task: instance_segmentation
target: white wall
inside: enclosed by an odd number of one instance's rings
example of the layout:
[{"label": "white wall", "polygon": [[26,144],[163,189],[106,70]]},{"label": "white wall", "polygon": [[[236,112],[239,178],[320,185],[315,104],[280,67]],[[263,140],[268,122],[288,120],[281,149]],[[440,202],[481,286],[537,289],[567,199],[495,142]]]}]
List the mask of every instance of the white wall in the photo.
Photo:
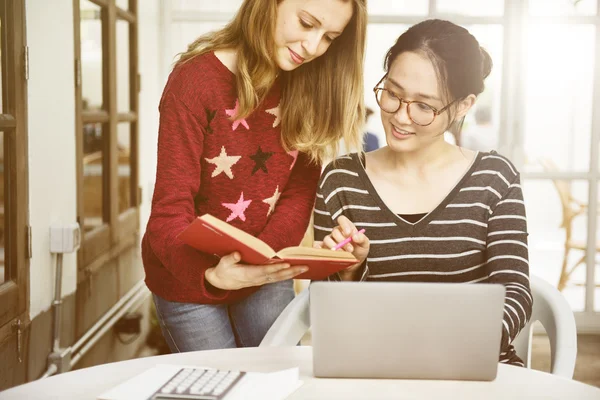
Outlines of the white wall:
[{"label": "white wall", "polygon": [[[72,223],[76,221],[76,200],[77,196],[75,140],[74,69],[74,35],[72,1],[53,1],[49,8],[46,0],[31,0],[26,2],[27,38],[30,57],[30,75],[28,83],[29,178],[29,203],[33,250],[30,271],[30,319],[51,307],[54,291],[55,258],[49,253],[49,226],[55,222]],[[139,61],[142,83],[140,97],[140,185],[143,191],[141,211],[141,228],[143,233],[148,216],[155,176],[158,123],[158,104],[164,81],[160,74],[161,61],[158,46],[161,33],[159,11],[159,0],[145,0],[140,4],[139,23]],[[65,254],[63,261],[63,275],[62,291],[64,297],[76,291],[76,254]]]},{"label": "white wall", "polygon": [[139,184],[142,188],[142,203],[140,209],[140,230],[143,234],[149,214],[151,201],[155,178],[158,134],[158,105],[166,77],[161,76],[161,70],[163,53],[159,49],[160,38],[163,33],[159,6],[160,0],[143,0],[139,0],[139,66],[141,77],[139,140]]},{"label": "white wall", "polygon": [[[29,47],[30,71],[28,87],[29,204],[33,254],[30,267],[30,319],[51,307],[54,285],[55,258],[49,253],[49,226],[56,222],[71,223],[76,222],[76,163],[75,146],[74,63],[73,1],[28,0],[26,6],[27,42]],[[76,254],[66,254],[64,258],[62,291],[65,296],[76,290]]]}]

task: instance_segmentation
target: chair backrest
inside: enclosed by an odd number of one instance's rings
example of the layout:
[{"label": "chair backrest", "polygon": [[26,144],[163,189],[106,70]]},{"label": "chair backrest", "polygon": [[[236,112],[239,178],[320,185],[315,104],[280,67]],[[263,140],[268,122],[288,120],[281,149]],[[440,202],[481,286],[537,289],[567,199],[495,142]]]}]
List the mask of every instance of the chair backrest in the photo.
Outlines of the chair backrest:
[{"label": "chair backrest", "polygon": [[551,373],[572,379],[575,366],[577,351],[577,332],[574,314],[562,294],[555,287],[538,277],[530,276],[530,282],[533,299],[533,307],[531,319],[513,343],[518,354],[525,362],[527,367],[531,367],[531,352],[532,324],[538,321],[542,324],[549,338],[551,350]]},{"label": "chair backrest", "polygon": [[294,346],[298,344],[310,327],[309,304],[309,288],[307,287],[295,297],[293,301],[289,303],[276,320],[268,331],[258,347],[269,347]]}]

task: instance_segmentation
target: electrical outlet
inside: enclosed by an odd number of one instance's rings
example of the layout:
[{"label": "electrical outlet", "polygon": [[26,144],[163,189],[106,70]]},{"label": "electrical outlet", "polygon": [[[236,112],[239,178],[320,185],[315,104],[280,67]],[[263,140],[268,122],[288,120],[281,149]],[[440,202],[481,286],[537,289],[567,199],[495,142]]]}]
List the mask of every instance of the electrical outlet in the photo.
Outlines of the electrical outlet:
[{"label": "electrical outlet", "polygon": [[50,253],[71,253],[75,251],[79,248],[81,240],[81,231],[78,223],[73,223],[64,225],[57,222],[50,227]]}]

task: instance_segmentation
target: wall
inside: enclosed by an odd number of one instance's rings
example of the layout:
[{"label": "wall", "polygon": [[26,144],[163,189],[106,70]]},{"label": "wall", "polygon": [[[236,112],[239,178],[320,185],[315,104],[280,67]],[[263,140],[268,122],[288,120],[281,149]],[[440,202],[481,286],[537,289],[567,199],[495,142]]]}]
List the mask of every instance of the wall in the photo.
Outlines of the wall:
[{"label": "wall", "polygon": [[[30,77],[28,83],[28,104],[30,199],[30,222],[32,226],[33,252],[30,274],[30,319],[51,307],[54,287],[55,258],[49,252],[49,227],[54,222],[72,223],[76,221],[76,193],[75,124],[73,48],[73,10],[71,1],[54,1],[50,7],[42,0],[35,0],[26,2],[27,36],[30,58]],[[140,109],[140,184],[143,193],[141,209],[141,230],[143,231],[149,212],[156,167],[156,145],[158,133],[158,104],[164,81],[159,74],[160,63],[158,46],[160,34],[159,0],[144,0],[139,7],[139,62],[141,78]],[[63,295],[72,294],[76,288],[76,258],[74,254],[66,254],[63,260],[64,279],[62,285]]]},{"label": "wall", "polygon": [[[73,62],[74,58],[73,5],[72,1],[52,1],[50,6],[46,0],[26,1],[27,42],[29,47],[28,116],[29,148],[29,195],[30,223],[32,227],[32,245],[33,255],[30,265],[30,318],[34,319],[37,315],[51,307],[54,285],[55,258],[49,253],[49,226],[56,222],[71,223],[76,222],[76,194],[75,119]],[[76,254],[66,254],[63,260],[64,275],[61,292],[66,296],[73,293],[76,287]]]},{"label": "wall", "polygon": [[[32,257],[30,265],[29,306],[30,325],[24,327],[22,346],[23,361],[18,361],[16,335],[10,336],[8,341],[0,344],[0,390],[21,383],[39,378],[47,368],[47,357],[51,350],[55,257],[49,253],[49,228],[55,222],[72,223],[76,221],[77,186],[76,181],[74,57],[73,1],[27,0],[26,5],[27,44],[29,48],[28,114],[29,156],[29,218],[32,229]],[[134,246],[105,263],[95,274],[77,283],[76,254],[64,255],[62,288],[63,302],[61,345],[65,347],[73,344],[80,337],[131,288],[144,277],[139,246]],[[161,34],[159,0],[139,0],[139,62],[141,78],[140,109],[140,182],[143,192],[140,223],[143,229],[147,220],[155,172],[158,123],[158,101],[165,80],[159,77],[160,60],[158,46]],[[121,344],[111,330],[81,359],[78,368],[135,357],[145,340],[149,328],[148,301],[136,310],[143,314],[142,333],[132,344]]]},{"label": "wall", "polygon": [[160,15],[159,0],[143,0],[143,7],[140,0],[139,13],[139,65],[141,76],[140,111],[139,140],[139,183],[142,189],[142,203],[140,207],[140,232],[143,234],[150,211],[150,206],[155,179],[158,131],[158,105],[166,77],[161,76],[162,54],[159,50],[159,46],[162,29],[162,23]]}]

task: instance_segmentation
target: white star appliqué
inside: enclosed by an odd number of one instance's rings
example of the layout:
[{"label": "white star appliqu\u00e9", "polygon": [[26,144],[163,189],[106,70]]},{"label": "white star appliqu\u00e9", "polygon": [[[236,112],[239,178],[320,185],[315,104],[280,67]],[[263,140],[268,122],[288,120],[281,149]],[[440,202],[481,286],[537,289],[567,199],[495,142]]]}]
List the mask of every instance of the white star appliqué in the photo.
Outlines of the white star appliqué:
[{"label": "white star appliqu\u00e9", "polygon": [[264,110],[268,113],[276,117],[275,118],[275,119],[272,126],[273,128],[278,126],[279,125],[281,121],[280,116],[280,109],[279,104],[278,106],[267,110]]},{"label": "white star appliqu\u00e9", "polygon": [[230,179],[234,179],[233,173],[231,167],[237,163],[242,156],[228,156],[224,145],[221,149],[221,152],[219,156],[209,159],[210,158],[205,158],[207,162],[216,165],[211,177],[215,177],[224,172]]},{"label": "white star appliqu\u00e9", "polygon": [[276,204],[281,194],[278,190],[278,185],[273,195],[273,196],[270,197],[263,200],[262,201],[267,204],[269,205],[269,209],[267,213],[267,217],[274,211],[275,207]]}]

